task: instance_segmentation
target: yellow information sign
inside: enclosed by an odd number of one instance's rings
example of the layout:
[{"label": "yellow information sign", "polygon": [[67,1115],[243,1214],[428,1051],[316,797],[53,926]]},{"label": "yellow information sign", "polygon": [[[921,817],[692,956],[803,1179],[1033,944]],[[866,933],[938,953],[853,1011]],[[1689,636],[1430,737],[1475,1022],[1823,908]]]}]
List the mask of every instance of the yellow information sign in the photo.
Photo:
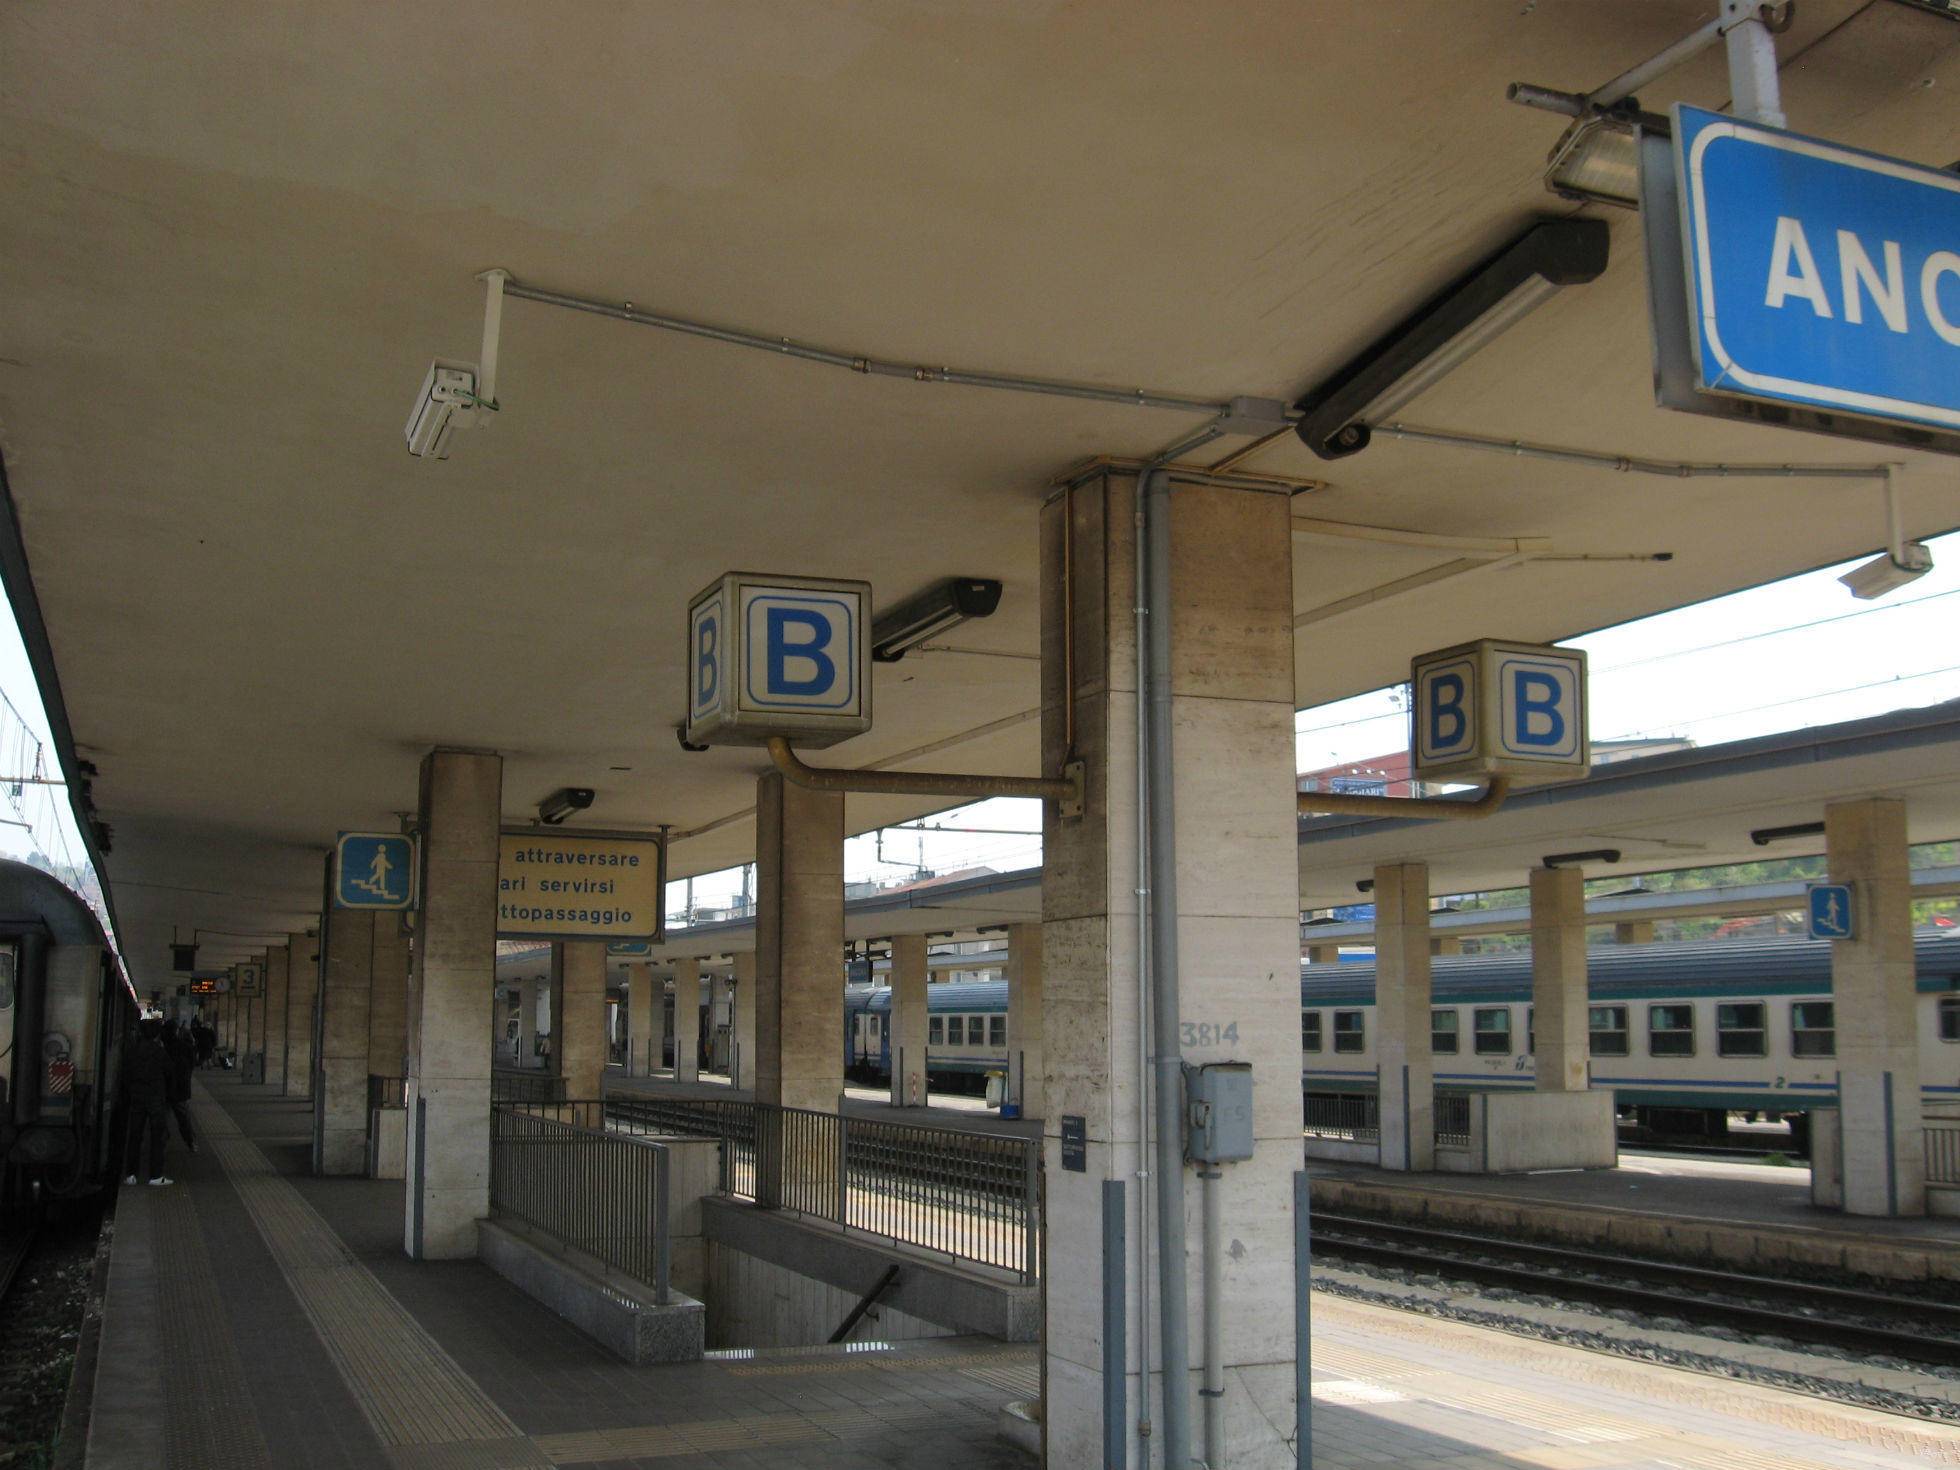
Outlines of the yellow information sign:
[{"label": "yellow information sign", "polygon": [[601,939],[650,939],[658,936],[663,898],[658,840],[577,835],[505,834],[501,837],[498,894],[498,934],[500,938]]}]

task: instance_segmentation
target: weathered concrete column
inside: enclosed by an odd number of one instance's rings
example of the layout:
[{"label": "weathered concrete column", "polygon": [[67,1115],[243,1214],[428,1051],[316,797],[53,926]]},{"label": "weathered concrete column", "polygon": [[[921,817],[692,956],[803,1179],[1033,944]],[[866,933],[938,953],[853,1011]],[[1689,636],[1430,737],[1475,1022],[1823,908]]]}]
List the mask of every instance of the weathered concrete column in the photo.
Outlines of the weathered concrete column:
[{"label": "weathered concrete column", "polygon": [[1379,1098],[1379,1166],[1396,1171],[1428,1171],[1434,1168],[1434,1084],[1431,1027],[1431,981],[1429,919],[1429,875],[1426,863],[1380,864],[1374,870],[1377,1053]]},{"label": "weathered concrete column", "polygon": [[372,948],[370,964],[371,986],[368,1043],[368,1070],[371,1075],[394,1077],[405,1076],[406,1017],[410,962],[410,941],[398,913],[377,914],[371,933]]},{"label": "weathered concrete column", "polygon": [[493,1003],[501,794],[501,758],[493,754],[440,749],[429,752],[422,764],[418,822],[423,844],[424,885],[408,997],[408,1088],[405,1249],[415,1259],[463,1258],[476,1254],[476,1221],[487,1214],[491,1059],[485,1010]]},{"label": "weathered concrete column", "polygon": [[718,969],[709,975],[709,1001],[706,1022],[710,1070],[725,1073],[729,1071],[733,1028],[730,977]]},{"label": "weathered concrete column", "polygon": [[375,929],[396,920],[394,914],[331,908],[324,912],[319,942],[324,974],[320,1000],[321,1016],[318,1076],[321,1084],[314,1099],[314,1170],[322,1175],[358,1175],[366,1173],[368,1074]]},{"label": "weathered concrete column", "polygon": [[286,1089],[288,1066],[288,987],[289,951],[286,947],[269,948],[264,959],[266,1020],[264,1025],[265,1083],[283,1093]]},{"label": "weathered concrete column", "polygon": [[535,978],[525,977],[518,980],[518,1039],[515,1065],[527,1068],[535,1066],[537,1058],[538,1013],[540,988]]},{"label": "weathered concrete column", "polygon": [[892,936],[891,942],[890,1047],[892,1062],[891,1102],[895,1106],[923,1107],[928,1104],[927,1058],[927,1013],[928,1001],[927,938],[924,934]]},{"label": "weathered concrete column", "polygon": [[[267,1048],[267,1030],[269,967],[269,957],[261,957],[255,961],[260,970],[260,994],[249,997],[244,1020],[244,1054],[261,1056],[263,1065]],[[261,1080],[268,1080],[271,1073],[262,1071]]]},{"label": "weathered concrete column", "polygon": [[698,1080],[701,1026],[700,985],[700,961],[694,957],[675,960],[673,985],[675,1030],[674,1081],[691,1083]]},{"label": "weathered concrete column", "polygon": [[285,1095],[290,1098],[311,1097],[313,1089],[315,1002],[318,994],[320,953],[318,939],[303,933],[289,935],[288,951],[287,1022],[287,1056],[285,1072]]},{"label": "weathered concrete column", "polygon": [[798,787],[772,771],[758,779],[757,834],[756,1063],[754,1089],[757,1102],[835,1113],[842,1091],[843,981],[843,796]]},{"label": "weathered concrete column", "polygon": [[1045,1118],[1046,1076],[1042,930],[1040,923],[1011,924],[1007,930],[1008,958],[1006,975],[1008,986],[1007,1036],[1009,1053],[1009,1096],[1018,1104],[1023,1117]]},{"label": "weathered concrete column", "polygon": [[1430,956],[1454,956],[1462,953],[1462,940],[1457,935],[1430,937],[1428,944]]},{"label": "weathered concrete column", "polygon": [[1615,942],[1619,944],[1646,944],[1654,941],[1655,925],[1653,919],[1616,922],[1614,928]]},{"label": "weathered concrete column", "polygon": [[661,988],[653,976],[651,962],[637,962],[628,966],[626,1070],[628,1077],[645,1076],[650,1070],[649,1049],[658,1044],[664,1013],[664,999]]},{"label": "weathered concrete column", "polygon": [[1310,964],[1318,965],[1339,963],[1339,946],[1335,944],[1309,944],[1307,948],[1307,956]]},{"label": "weathered concrete column", "polygon": [[1580,868],[1541,868],[1531,870],[1529,882],[1535,1028],[1535,1090],[1542,1092],[1580,1092],[1589,1089],[1588,977],[1584,877]]},{"label": "weathered concrete column", "polygon": [[1923,1215],[1927,1211],[1916,1005],[1916,977],[1905,803],[1892,798],[1830,803],[1825,812],[1829,881],[1853,884],[1852,939],[1831,941],[1833,994],[1839,1081],[1843,1199],[1846,1213],[1871,1216]]},{"label": "weathered concrete column", "polygon": [[[1220,1206],[1226,1241],[1219,1293],[1228,1463],[1238,1470],[1291,1465],[1295,1417],[1294,1174],[1301,1169],[1299,921],[1294,727],[1292,546],[1287,496],[1178,484],[1170,498],[1170,660],[1182,1036],[1155,1039],[1193,1064],[1234,1061],[1252,1065],[1256,1156],[1221,1167]],[[1139,1048],[1136,698],[1133,479],[1112,474],[1052,499],[1042,511],[1042,770],[1059,771],[1065,752],[1064,703],[1074,704],[1076,752],[1087,762],[1087,815],[1064,822],[1053,803],[1045,808],[1043,899],[1048,1260],[1067,1265],[1046,1278],[1045,1384],[1048,1464],[1073,1467],[1105,1464],[1104,1383],[1104,1270],[1121,1271],[1129,1347],[1121,1362],[1126,1465],[1160,1465],[1165,1455],[1163,1402],[1140,1406],[1137,1343],[1140,1221],[1139,1154]],[[1184,1280],[1190,1373],[1166,1385],[1191,1425],[1191,1455],[1202,1454],[1197,1395],[1203,1336],[1201,1193],[1183,1169]],[[1104,1181],[1125,1186],[1126,1243],[1121,1260],[1104,1260]],[[1083,1171],[1065,1167],[1060,1134],[1079,1122],[1086,1145]],[[1153,1369],[1163,1348],[1155,1265],[1149,1262]],[[1064,516],[1072,520],[1073,568],[1064,576]],[[1065,652],[1065,583],[1073,610],[1073,650]],[[1159,1429],[1146,1443],[1134,1431],[1145,1417]]]},{"label": "weathered concrete column", "polygon": [[734,1087],[753,1091],[756,1053],[756,954],[752,951],[738,952],[733,956],[733,978],[735,989],[735,1059],[737,1074],[730,1079]]},{"label": "weathered concrete column", "polygon": [[585,1100],[601,1098],[607,1051],[606,1004],[606,943],[602,940],[561,942],[553,946],[552,983],[552,1013],[553,1057],[556,1073],[564,1079],[567,1100]]}]

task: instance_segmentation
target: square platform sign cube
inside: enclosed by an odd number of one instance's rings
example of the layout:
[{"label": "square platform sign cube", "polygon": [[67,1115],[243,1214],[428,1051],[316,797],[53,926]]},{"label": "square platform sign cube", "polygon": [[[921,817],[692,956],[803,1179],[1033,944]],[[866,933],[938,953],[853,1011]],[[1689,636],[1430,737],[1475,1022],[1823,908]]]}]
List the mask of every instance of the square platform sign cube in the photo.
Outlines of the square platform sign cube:
[{"label": "square platform sign cube", "polygon": [[734,572],[723,576],[692,599],[688,614],[688,741],[697,744],[763,744],[772,736],[787,736],[807,747],[827,746],[871,729],[870,636],[872,593],[868,582]]},{"label": "square platform sign cube", "polygon": [[1590,764],[1585,653],[1551,646],[1482,640],[1419,656],[1412,663],[1411,747],[1413,776],[1421,781],[1470,780],[1503,775],[1517,782],[1545,782],[1585,777]]}]

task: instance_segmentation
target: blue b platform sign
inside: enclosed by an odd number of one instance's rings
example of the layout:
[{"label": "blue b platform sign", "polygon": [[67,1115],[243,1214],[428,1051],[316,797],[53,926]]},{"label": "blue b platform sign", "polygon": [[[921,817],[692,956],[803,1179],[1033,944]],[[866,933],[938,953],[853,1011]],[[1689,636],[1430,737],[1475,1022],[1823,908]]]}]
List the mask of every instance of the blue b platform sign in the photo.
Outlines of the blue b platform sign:
[{"label": "blue b platform sign", "polygon": [[762,744],[772,736],[794,736],[801,745],[824,746],[868,730],[871,725],[869,623],[872,590],[867,582],[730,573],[704,589],[690,603],[688,618],[689,697],[686,736],[690,743]]},{"label": "blue b platform sign", "polygon": [[1811,939],[1844,940],[1855,938],[1855,924],[1852,899],[1853,893],[1851,884],[1810,884],[1807,889],[1808,935]]},{"label": "blue b platform sign", "polygon": [[335,852],[333,891],[335,906],[346,909],[403,910],[413,908],[416,874],[413,839],[402,834],[348,832],[339,835]]},{"label": "blue b platform sign", "polygon": [[[1960,432],[1960,176],[1683,105],[1674,108],[1674,144],[1696,390],[1946,433]],[[1832,432],[1857,432],[1832,423]]]}]

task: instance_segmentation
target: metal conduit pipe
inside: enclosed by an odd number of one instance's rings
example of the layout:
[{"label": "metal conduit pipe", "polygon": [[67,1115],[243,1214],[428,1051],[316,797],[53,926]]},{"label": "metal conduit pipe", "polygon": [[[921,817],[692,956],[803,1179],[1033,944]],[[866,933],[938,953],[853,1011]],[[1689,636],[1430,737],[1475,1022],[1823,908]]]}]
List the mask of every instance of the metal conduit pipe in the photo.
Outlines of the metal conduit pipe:
[{"label": "metal conduit pipe", "polygon": [[1140,478],[1145,572],[1141,602],[1149,649],[1138,696],[1147,716],[1151,1032],[1154,1077],[1155,1151],[1164,1467],[1180,1470],[1190,1464],[1189,1359],[1186,1283],[1177,889],[1172,711],[1170,474],[1158,468]]},{"label": "metal conduit pipe", "polygon": [[1886,478],[1892,468],[1886,464],[1718,463],[1658,460],[1422,428],[1396,423],[1370,427],[1373,434],[1410,442],[1478,450],[1547,461],[1591,466],[1623,473],[1643,474],[1667,478],[1803,478],[1862,480]]},{"label": "metal conduit pipe", "polygon": [[1083,767],[1081,761],[1068,762],[1060,778],[999,776],[946,773],[853,770],[810,767],[799,758],[786,737],[771,736],[766,747],[777,770],[794,783],[817,791],[904,795],[945,796],[974,800],[1006,796],[1053,800],[1078,809],[1083,799]]},{"label": "metal conduit pipe", "polygon": [[1300,792],[1297,798],[1299,815],[1348,815],[1426,820],[1467,820],[1485,817],[1495,813],[1507,799],[1511,784],[1509,777],[1491,777],[1484,790],[1474,798],[1443,797],[1401,798],[1339,792]]},{"label": "metal conduit pipe", "polygon": [[1223,1361],[1222,1244],[1221,1171],[1216,1164],[1198,1171],[1201,1190],[1202,1265],[1201,1294],[1204,1300],[1202,1388],[1205,1461],[1208,1470],[1226,1470],[1225,1429],[1223,1411],[1225,1391]]}]

